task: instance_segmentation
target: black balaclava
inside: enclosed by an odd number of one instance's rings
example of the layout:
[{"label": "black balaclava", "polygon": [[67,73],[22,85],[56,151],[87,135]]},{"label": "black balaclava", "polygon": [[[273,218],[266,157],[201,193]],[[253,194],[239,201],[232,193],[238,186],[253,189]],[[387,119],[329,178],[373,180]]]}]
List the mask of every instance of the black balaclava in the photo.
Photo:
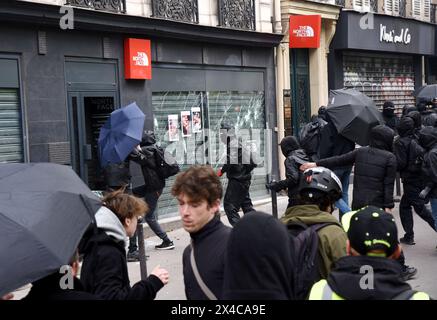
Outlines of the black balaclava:
[{"label": "black balaclava", "polygon": [[394,112],[395,108],[394,103],[390,101],[385,101],[383,105],[383,115],[390,118],[395,116]]},{"label": "black balaclava", "polygon": [[413,119],[415,128],[421,128],[422,124],[421,115],[419,111],[410,111],[406,116],[411,118]]},{"label": "black balaclava", "polygon": [[410,117],[405,116],[403,117],[402,117],[397,128],[397,130],[399,134],[400,137],[405,137],[414,134],[414,129],[415,127],[413,119]]},{"label": "black balaclava", "polygon": [[287,136],[282,139],[280,144],[282,153],[286,158],[289,154],[289,153],[300,148],[299,142],[298,141],[296,137],[292,136]]}]

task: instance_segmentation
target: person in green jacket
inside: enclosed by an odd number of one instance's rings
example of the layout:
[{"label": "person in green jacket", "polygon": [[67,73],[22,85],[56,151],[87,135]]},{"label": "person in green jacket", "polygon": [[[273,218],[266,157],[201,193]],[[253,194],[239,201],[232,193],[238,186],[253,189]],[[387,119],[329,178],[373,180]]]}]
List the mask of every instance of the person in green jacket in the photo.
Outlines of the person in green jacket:
[{"label": "person in green jacket", "polygon": [[393,216],[382,209],[374,206],[367,206],[359,210],[347,213],[342,218],[342,224],[348,235],[347,246],[348,255],[339,259],[327,278],[315,283],[310,291],[309,300],[431,300],[430,296],[424,292],[415,291],[402,277],[402,268],[395,260],[400,254],[401,248],[398,242],[398,236],[397,227]]},{"label": "person in green jacket", "polygon": [[319,279],[325,279],[328,275],[334,262],[346,255],[346,243],[347,237],[340,223],[332,214],[335,208],[334,204],[341,197],[342,193],[341,183],[337,176],[329,169],[322,167],[315,167],[304,172],[300,181],[299,188],[300,201],[301,205],[294,206],[287,209],[281,219],[284,224],[295,223],[302,223],[308,226],[316,224],[321,224],[328,223],[329,225],[325,226],[317,231],[319,238],[318,252],[321,259],[318,264],[319,274]]}]

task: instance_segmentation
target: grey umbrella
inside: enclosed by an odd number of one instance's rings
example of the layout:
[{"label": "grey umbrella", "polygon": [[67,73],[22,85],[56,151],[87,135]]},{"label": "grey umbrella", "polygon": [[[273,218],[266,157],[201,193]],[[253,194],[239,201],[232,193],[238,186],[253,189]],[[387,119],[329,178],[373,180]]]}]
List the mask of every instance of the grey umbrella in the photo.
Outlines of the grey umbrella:
[{"label": "grey umbrella", "polygon": [[337,129],[338,133],[362,146],[369,144],[369,134],[371,129],[378,124],[383,124],[383,119],[373,100],[359,91],[351,89],[330,90],[330,100],[327,109],[327,113],[329,118]]},{"label": "grey umbrella", "polygon": [[0,296],[21,286],[39,279],[57,270],[68,263],[84,232],[93,220],[93,215],[101,205],[99,200],[80,179],[70,167],[49,163],[31,163],[29,164],[0,164]]},{"label": "grey umbrella", "polygon": [[437,84],[430,84],[432,85],[427,85],[423,86],[413,93],[416,98],[416,102],[428,102],[437,97]]}]

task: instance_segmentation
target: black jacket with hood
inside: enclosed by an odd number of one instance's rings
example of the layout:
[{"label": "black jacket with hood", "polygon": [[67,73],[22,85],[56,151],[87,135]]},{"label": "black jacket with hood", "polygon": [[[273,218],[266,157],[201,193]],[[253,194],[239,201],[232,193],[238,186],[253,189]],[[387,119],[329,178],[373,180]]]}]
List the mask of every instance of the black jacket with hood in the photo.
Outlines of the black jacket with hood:
[{"label": "black jacket with hood", "polygon": [[141,143],[140,142],[141,151],[137,150],[137,149],[132,152],[130,157],[132,161],[138,163],[141,167],[142,173],[144,180],[144,185],[138,187],[133,190],[134,194],[144,196],[144,193],[148,193],[161,190],[165,187],[165,179],[160,176],[157,171],[156,160],[157,155],[156,154],[157,150],[155,145],[156,141],[154,133],[150,131],[145,131],[143,135]]},{"label": "black jacket with hood", "polygon": [[370,137],[370,146],[362,147],[343,155],[317,161],[317,165],[333,169],[332,168],[355,164],[352,209],[356,210],[367,205],[373,205],[382,208],[394,208],[394,203],[393,196],[394,182],[396,174],[396,158],[392,152],[394,135],[394,131],[383,125],[378,125],[371,130]]},{"label": "black jacket with hood", "polygon": [[[347,256],[340,259],[336,262],[334,267],[327,279],[328,284],[335,293],[347,300],[390,300],[405,291],[411,290],[411,286],[402,279],[402,270],[400,265],[396,260],[380,257],[356,256]],[[373,289],[363,290],[360,286],[363,280],[362,266],[370,266],[373,271]]]},{"label": "black jacket with hood", "polygon": [[424,127],[420,132],[419,141],[422,147],[426,150],[425,153],[422,167],[425,178],[425,182],[427,186],[431,188],[431,192],[429,193],[429,197],[433,198],[437,198],[437,127]]},{"label": "black jacket with hood", "polygon": [[228,179],[233,179],[237,180],[241,182],[246,182],[251,180],[252,174],[253,169],[257,166],[254,161],[253,157],[249,149],[242,145],[242,143],[238,137],[232,137],[234,138],[229,138],[226,144],[227,148],[226,161],[222,168],[222,173],[226,173]]},{"label": "black jacket with hood", "polygon": [[163,283],[158,277],[151,275],[145,280],[141,280],[131,287],[129,279],[126,256],[127,236],[122,224],[116,215],[106,207],[102,206],[97,212],[95,216],[97,228],[89,228],[85,234],[80,244],[79,249],[80,253],[84,255],[84,259],[81,274],[81,280],[86,291],[91,293],[105,300],[153,300],[156,296],[157,292],[163,287]]},{"label": "black jacket with hood", "polygon": [[421,164],[421,160],[424,154],[424,149],[419,144],[415,135],[415,128],[413,119],[409,117],[403,117],[398,127],[399,138],[395,140],[394,147],[394,151],[397,161],[397,169],[400,173],[403,183],[413,184],[419,186],[423,186],[423,180]]},{"label": "black jacket with hood", "polygon": [[[200,230],[190,234],[192,242],[194,246],[194,255],[197,267],[204,282],[219,300],[222,298],[223,290],[223,279],[226,248],[231,229],[223,224],[220,220],[220,216],[217,215]],[[189,244],[185,249],[183,253],[183,272],[186,298],[189,300],[206,300],[208,299],[200,287],[194,275],[190,261],[191,247]]]},{"label": "black jacket with hood", "polygon": [[280,144],[282,153],[286,158],[284,162],[285,169],[286,173],[286,179],[279,181],[275,184],[274,190],[278,191],[284,189],[288,188],[288,197],[291,199],[295,199],[298,195],[298,190],[299,180],[302,172],[298,169],[301,165],[310,161],[309,157],[307,155],[303,149],[301,149],[298,140],[293,136],[288,136],[283,139]]},{"label": "black jacket with hood", "polygon": [[243,217],[235,226],[230,235],[227,248],[224,278],[224,299],[235,300],[288,300],[293,299],[293,265],[291,244],[287,228],[271,215],[259,212],[251,212]]}]

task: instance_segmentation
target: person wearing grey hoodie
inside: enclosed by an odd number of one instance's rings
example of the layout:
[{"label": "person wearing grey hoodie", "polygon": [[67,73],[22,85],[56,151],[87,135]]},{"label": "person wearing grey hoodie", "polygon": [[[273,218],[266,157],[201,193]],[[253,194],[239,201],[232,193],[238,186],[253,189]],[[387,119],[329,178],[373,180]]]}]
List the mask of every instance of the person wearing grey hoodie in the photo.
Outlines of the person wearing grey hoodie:
[{"label": "person wearing grey hoodie", "polygon": [[159,266],[155,267],[147,278],[138,282],[131,287],[130,285],[126,257],[127,237],[132,236],[136,229],[138,218],[147,211],[147,206],[144,201],[131,195],[126,194],[121,190],[107,194],[102,201],[103,205],[97,212],[95,216],[96,224],[89,228],[85,234],[79,246],[80,253],[84,255],[81,277],[85,290],[105,300],[153,300],[158,292],[168,281],[168,271]]}]

